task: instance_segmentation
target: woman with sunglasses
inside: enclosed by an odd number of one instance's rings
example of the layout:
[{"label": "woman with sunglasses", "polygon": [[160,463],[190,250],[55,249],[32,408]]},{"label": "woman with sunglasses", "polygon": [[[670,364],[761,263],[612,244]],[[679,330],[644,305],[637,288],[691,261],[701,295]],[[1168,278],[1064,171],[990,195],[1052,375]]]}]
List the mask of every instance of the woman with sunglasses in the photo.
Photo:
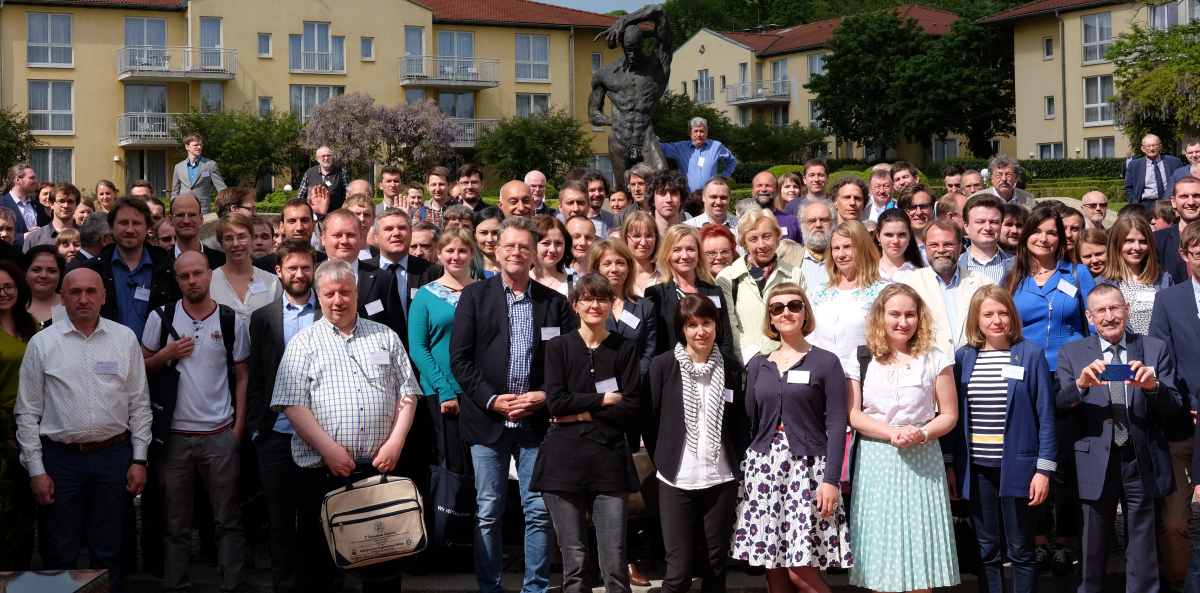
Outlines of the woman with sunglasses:
[{"label": "woman with sunglasses", "polygon": [[858,347],[866,344],[864,333],[867,314],[880,291],[890,283],[882,279],[878,273],[880,257],[869,233],[860,221],[852,220],[840,223],[832,232],[825,264],[830,280],[826,285],[812,287],[812,316],[819,321],[810,338],[813,345],[835,354],[852,376],[859,377]]},{"label": "woman with sunglasses", "polygon": [[1108,251],[1111,255],[1102,275],[1097,281],[1118,286],[1130,310],[1126,329],[1140,335],[1148,335],[1151,315],[1156,293],[1174,284],[1173,277],[1158,264],[1151,225],[1142,216],[1127,215],[1120,216],[1108,232]]},{"label": "woman with sunglasses", "polygon": [[930,187],[922,182],[905,187],[898,195],[896,205],[910,217],[912,236],[923,256],[924,252],[924,235],[925,231],[934,218],[932,191]]},{"label": "woman with sunglasses", "polygon": [[874,235],[880,251],[879,274],[881,278],[889,283],[899,282],[911,272],[926,266],[922,258],[921,251],[913,237],[911,218],[900,208],[890,208],[879,215]]},{"label": "woman with sunglasses", "polygon": [[752,440],[741,466],[742,481],[739,487],[737,521],[731,555],[767,570],[767,586],[770,593],[830,591],[820,576],[821,568],[849,568],[852,564],[847,518],[841,502],[840,487],[846,438],[846,383],[843,367],[834,353],[809,343],[806,338],[817,325],[804,291],[795,283],[783,283],[768,292],[768,317],[763,320],[762,333],[780,342],[780,347],[768,355],[759,354],[749,363],[745,407],[751,423]]}]

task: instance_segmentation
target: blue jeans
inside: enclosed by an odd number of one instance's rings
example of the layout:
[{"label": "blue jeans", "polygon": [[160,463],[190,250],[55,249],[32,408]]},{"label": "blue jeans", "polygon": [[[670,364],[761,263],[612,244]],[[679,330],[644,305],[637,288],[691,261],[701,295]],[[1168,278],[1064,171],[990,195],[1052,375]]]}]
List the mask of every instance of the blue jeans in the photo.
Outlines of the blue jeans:
[{"label": "blue jeans", "polygon": [[472,445],[471,450],[474,467],[477,493],[477,521],[474,546],[475,571],[480,593],[503,593],[501,582],[503,566],[502,518],[506,501],[510,458],[516,458],[519,480],[519,487],[525,518],[525,573],[522,593],[545,593],[548,587],[550,572],[549,548],[551,524],[550,516],[540,494],[528,489],[540,445],[533,433],[514,428],[506,428],[498,440],[490,445]]},{"label": "blue jeans", "polygon": [[969,505],[979,542],[984,573],[978,581],[979,593],[1002,593],[1003,568],[1002,563],[1001,542],[1007,541],[1007,552],[1012,564],[1013,580],[1013,592],[1018,593],[1030,593],[1036,591],[1037,579],[1035,568],[1035,538],[1037,522],[1037,507],[1030,507],[1028,498],[1003,497],[999,495],[1001,470],[997,468],[972,465]]},{"label": "blue jeans", "polygon": [[1184,593],[1200,593],[1200,545],[1191,544],[1191,557],[1184,589]]}]

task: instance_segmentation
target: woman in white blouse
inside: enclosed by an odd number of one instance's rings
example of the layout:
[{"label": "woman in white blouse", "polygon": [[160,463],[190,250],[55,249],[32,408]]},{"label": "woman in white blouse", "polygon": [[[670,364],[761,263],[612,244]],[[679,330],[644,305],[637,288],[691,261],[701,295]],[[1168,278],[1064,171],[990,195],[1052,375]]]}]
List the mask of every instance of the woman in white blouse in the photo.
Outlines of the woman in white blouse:
[{"label": "woman in white blouse", "polygon": [[909,273],[925,266],[921,253],[913,238],[910,219],[903,209],[891,208],[881,213],[878,219],[875,234],[882,255],[879,262],[879,275],[889,283],[899,282]]},{"label": "woman in white blouse", "polygon": [[853,480],[854,499],[851,506],[850,539],[854,560],[849,584],[877,591],[913,591],[957,585],[960,581],[942,452],[937,439],[955,428],[958,412],[952,356],[934,348],[932,314],[915,290],[904,284],[890,284],[882,290],[868,314],[866,331],[867,343],[873,356],[861,388],[857,378],[851,380],[850,425],[859,433]]},{"label": "woman in white blouse", "polygon": [[249,324],[251,313],[281,297],[281,285],[277,276],[253,266],[251,253],[254,234],[254,223],[251,218],[239,212],[230,212],[217,221],[216,236],[226,255],[226,264],[213,271],[209,294],[218,303],[232,308],[241,318],[244,323]]},{"label": "woman in white blouse", "polygon": [[867,343],[864,334],[867,314],[879,293],[889,283],[880,278],[878,253],[869,233],[861,222],[852,220],[840,223],[832,232],[825,264],[830,279],[829,284],[811,287],[809,295],[813,305],[812,314],[817,321],[816,330],[807,338],[813,345],[834,353],[839,359],[848,377],[858,377],[857,348]]},{"label": "woman in white blouse", "polygon": [[657,225],[653,217],[645,212],[634,212],[626,218],[621,229],[621,240],[625,241],[632,251],[635,258],[635,267],[632,271],[635,279],[634,292],[638,297],[644,297],[647,289],[652,286],[662,283],[662,274],[659,270],[656,262],[659,237]]}]

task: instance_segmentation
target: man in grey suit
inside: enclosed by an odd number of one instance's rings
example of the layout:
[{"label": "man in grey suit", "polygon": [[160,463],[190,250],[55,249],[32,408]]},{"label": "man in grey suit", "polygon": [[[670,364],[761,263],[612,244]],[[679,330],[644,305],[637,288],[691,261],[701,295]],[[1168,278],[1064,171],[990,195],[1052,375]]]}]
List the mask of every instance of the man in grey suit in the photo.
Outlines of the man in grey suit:
[{"label": "man in grey suit", "polygon": [[201,205],[201,214],[207,214],[211,212],[211,198],[214,187],[219,191],[225,189],[226,185],[221,176],[216,163],[201,156],[203,141],[199,134],[192,133],[184,138],[184,145],[189,157],[175,165],[171,197],[173,199],[182,194],[190,194],[196,197]]},{"label": "man in grey suit", "polygon": [[[1100,284],[1089,293],[1087,319],[1096,329],[1096,334],[1060,347],[1056,376],[1061,389],[1056,401],[1060,421],[1070,422],[1078,480],[1068,486],[1083,503],[1084,527],[1081,548],[1083,578],[1078,593],[1100,593],[1104,587],[1111,538],[1114,534],[1117,502],[1122,501],[1127,541],[1127,590],[1148,593],[1160,592],[1156,510],[1157,500],[1176,491],[1171,456],[1164,429],[1166,421],[1181,413],[1182,401],[1175,385],[1174,361],[1165,341],[1125,331],[1130,309],[1120,290],[1114,285]],[[1107,366],[1126,364],[1133,376],[1125,381],[1101,379]]]}]

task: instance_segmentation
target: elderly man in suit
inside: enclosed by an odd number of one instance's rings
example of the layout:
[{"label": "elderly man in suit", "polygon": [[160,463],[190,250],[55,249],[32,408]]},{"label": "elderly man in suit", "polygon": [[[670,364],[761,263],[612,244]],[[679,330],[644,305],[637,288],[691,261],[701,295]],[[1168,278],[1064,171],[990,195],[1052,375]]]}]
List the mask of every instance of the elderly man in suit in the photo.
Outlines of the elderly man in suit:
[{"label": "elderly man in suit", "polygon": [[1169,195],[1174,172],[1184,165],[1176,156],[1162,154],[1162,142],[1156,135],[1148,134],[1141,140],[1141,149],[1145,156],[1127,162],[1124,188],[1127,201],[1133,203],[1145,202],[1150,203],[1160,199],[1165,199]]},{"label": "elderly man in suit", "polygon": [[194,133],[184,137],[184,145],[189,157],[175,165],[171,197],[173,199],[181,194],[191,194],[200,201],[202,214],[207,214],[212,211],[211,204],[212,192],[214,188],[218,191],[225,189],[226,185],[222,178],[216,163],[201,156],[203,142],[200,135]]},{"label": "elderly man in suit", "polygon": [[905,276],[901,282],[910,286],[917,291],[933,313],[935,346],[946,353],[953,353],[966,342],[963,333],[971,299],[978,287],[997,283],[986,275],[959,265],[962,251],[962,229],[951,219],[937,219],[927,228],[925,244],[930,266],[919,269]]},{"label": "elderly man in suit", "polygon": [[501,531],[507,489],[510,458],[516,460],[520,493],[525,516],[525,570],[523,592],[546,592],[550,574],[550,516],[539,493],[528,490],[540,443],[550,424],[543,384],[546,340],[575,329],[567,302],[559,293],[529,279],[529,265],[536,252],[537,229],[528,218],[512,217],[501,223],[498,251],[502,273],[464,288],[457,308],[450,346],[450,364],[453,375],[462,388],[460,434],[471,446],[478,506],[474,548],[476,577],[480,593],[502,593],[503,549]]},{"label": "elderly man in suit", "polygon": [[[1030,193],[1016,187],[1023,170],[1015,159],[1006,155],[995,155],[989,161],[989,165],[993,186],[973,193],[970,197],[986,192],[998,196],[1004,204],[1015,204],[1023,207],[1026,211],[1030,211],[1037,206],[1037,199]],[[967,190],[968,178],[973,178],[972,172],[968,172],[963,175],[964,190]]]},{"label": "elderly man in suit", "polygon": [[[1110,545],[1115,526],[1117,503],[1122,501],[1127,537],[1127,591],[1142,593],[1158,593],[1159,587],[1156,504],[1177,489],[1164,425],[1180,413],[1181,405],[1170,347],[1161,340],[1125,331],[1130,308],[1116,285],[1100,284],[1089,293],[1087,319],[1096,329],[1096,334],[1060,347],[1056,375],[1061,388],[1056,401],[1060,420],[1070,420],[1078,481],[1069,485],[1083,502],[1084,528],[1081,549],[1083,578],[1079,593],[1098,593],[1103,590]],[[1127,380],[1109,380],[1103,373],[1109,365],[1127,365],[1133,376]]]}]

